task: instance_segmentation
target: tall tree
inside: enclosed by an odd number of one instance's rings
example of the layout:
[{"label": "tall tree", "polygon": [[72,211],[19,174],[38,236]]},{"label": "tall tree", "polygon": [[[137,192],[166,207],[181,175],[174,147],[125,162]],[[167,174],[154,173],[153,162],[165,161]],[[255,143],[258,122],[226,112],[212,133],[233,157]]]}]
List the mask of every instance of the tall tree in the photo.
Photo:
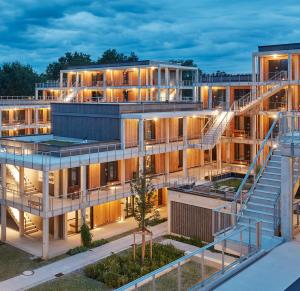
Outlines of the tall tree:
[{"label": "tall tree", "polygon": [[[154,203],[154,199],[155,189],[152,183],[151,177],[148,177],[145,173],[141,172],[137,178],[131,182],[131,193],[134,198],[134,206],[131,210],[133,214],[134,218],[137,222],[142,235],[142,254],[141,259],[143,264],[145,256],[146,244],[146,234],[151,233],[147,228],[153,219],[157,217],[157,213],[154,211],[153,213]],[[152,253],[152,250],[149,251]]]},{"label": "tall tree", "polygon": [[59,79],[59,76],[60,70],[66,69],[67,67],[72,66],[90,65],[94,63],[93,62],[90,55],[81,52],[77,52],[71,53],[73,52],[66,52],[64,56],[60,57],[57,62],[50,63],[47,67],[46,70],[46,78],[49,80],[55,80]]},{"label": "tall tree", "polygon": [[40,78],[38,74],[34,71],[30,65],[23,65],[18,62],[14,62],[10,63],[4,63],[0,68],[0,96],[33,96],[35,89],[35,82],[39,82]]},{"label": "tall tree", "polygon": [[131,52],[129,56],[127,56],[124,54],[119,52],[115,49],[109,49],[105,51],[104,51],[102,55],[97,61],[97,62],[95,63],[100,64],[119,63],[130,62],[138,61],[138,56],[133,52]]}]

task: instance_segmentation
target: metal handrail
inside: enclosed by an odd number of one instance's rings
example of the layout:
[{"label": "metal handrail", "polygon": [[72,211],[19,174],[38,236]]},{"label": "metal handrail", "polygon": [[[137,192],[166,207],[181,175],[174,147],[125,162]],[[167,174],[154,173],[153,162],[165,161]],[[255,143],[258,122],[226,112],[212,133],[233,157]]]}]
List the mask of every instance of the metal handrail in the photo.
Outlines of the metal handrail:
[{"label": "metal handrail", "polygon": [[[272,125],[269,130],[262,143],[257,153],[257,154],[249,167],[247,172],[234,197],[234,210],[236,214],[237,212],[237,206],[238,200],[241,200],[242,192],[243,189],[250,175],[254,169],[262,151],[263,151],[265,146],[266,146],[269,139],[272,135],[272,133],[278,121],[278,117],[282,116],[280,112],[277,116],[277,118],[273,121]],[[264,170],[264,167],[262,167],[262,169],[260,171],[261,174]],[[264,166],[266,166],[267,161],[268,157],[265,161]]]},{"label": "metal handrail", "polygon": [[[185,263],[195,256],[197,256],[201,261],[201,272],[203,280],[199,283],[202,287],[209,283],[211,279],[216,277],[218,275],[224,275],[225,271],[229,270],[229,269],[248,258],[257,253],[261,250],[261,240],[260,221],[256,226],[258,229],[257,237],[255,242],[256,246],[253,251],[250,250],[251,242],[249,242],[249,253],[244,256],[241,250],[240,258],[226,266],[225,267],[224,260],[225,252],[224,252],[226,241],[240,233],[239,239],[243,238],[242,237],[241,233],[248,232],[248,230],[251,226],[249,225],[242,227],[235,232],[231,232],[222,236],[214,241],[188,254],[145,275],[131,282],[116,289],[116,291],[122,291],[134,289],[136,290],[139,285],[142,286],[150,281],[154,280],[164,274],[169,270],[178,269]],[[221,269],[213,274],[206,278],[205,277],[205,258],[204,253],[209,250],[215,247],[215,245],[222,245],[222,264]],[[244,242],[242,240],[238,243],[242,246]],[[156,290],[153,287],[152,290]]]}]

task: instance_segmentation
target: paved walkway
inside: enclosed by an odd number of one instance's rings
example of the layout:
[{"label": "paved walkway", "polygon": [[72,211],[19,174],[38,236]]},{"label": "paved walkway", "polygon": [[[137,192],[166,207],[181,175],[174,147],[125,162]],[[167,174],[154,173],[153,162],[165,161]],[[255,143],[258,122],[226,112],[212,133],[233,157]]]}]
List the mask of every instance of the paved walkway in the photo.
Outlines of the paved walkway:
[{"label": "paved walkway", "polygon": [[230,291],[234,290],[253,291],[282,291],[289,287],[290,285],[300,277],[299,265],[300,259],[300,242],[295,240],[290,242],[285,243],[274,249],[268,254],[235,276],[224,283],[215,290],[220,291]]},{"label": "paved walkway", "polygon": [[[34,274],[32,276],[28,276],[20,275],[9,279],[5,281],[0,282],[0,291],[7,291],[24,290],[36,286],[45,282],[56,278],[54,274],[61,273],[67,274],[82,268],[88,265],[96,262],[112,254],[112,252],[117,253],[129,248],[133,242],[133,235],[129,235],[99,247],[93,249],[89,251],[66,258],[56,262],[34,270]],[[163,235],[167,233],[167,222],[166,222],[150,228],[153,232],[153,237],[155,238]],[[137,241],[140,242],[140,237],[138,237]]]},{"label": "paved walkway", "polygon": [[[19,232],[13,229],[7,228],[7,243],[35,256],[40,257],[42,256],[42,232],[38,232],[31,235],[26,235],[22,237],[19,236]],[[93,235],[93,240],[104,238],[109,238],[123,233],[135,229],[137,225],[136,221],[132,217],[121,222],[117,222],[108,224],[91,230],[91,232]],[[75,235],[68,236],[66,240],[50,240],[49,247],[49,259],[59,255],[66,253],[69,249],[80,245],[81,241],[80,234],[73,234]],[[167,217],[167,207],[160,207],[159,211],[162,218]]]}]

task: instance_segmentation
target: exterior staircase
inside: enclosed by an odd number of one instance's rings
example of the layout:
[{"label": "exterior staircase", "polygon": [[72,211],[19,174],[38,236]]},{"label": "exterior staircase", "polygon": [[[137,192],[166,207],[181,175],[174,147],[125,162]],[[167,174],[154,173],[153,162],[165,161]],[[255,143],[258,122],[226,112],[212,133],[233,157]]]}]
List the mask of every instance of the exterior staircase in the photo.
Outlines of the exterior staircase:
[{"label": "exterior staircase", "polygon": [[[19,171],[17,167],[13,165],[7,165],[8,172],[11,178],[17,187],[19,184]],[[31,195],[39,193],[39,192],[35,187],[29,180],[29,179],[24,176],[24,189],[25,195]]]},{"label": "exterior staircase", "polygon": [[[25,212],[24,215],[24,233],[28,235],[34,233],[38,232],[38,230],[37,228],[30,218]],[[18,227],[19,227],[20,222],[19,219],[19,210],[11,207],[8,207],[8,212]]]},{"label": "exterior staircase", "polygon": [[[281,158],[280,151],[276,150],[271,154],[267,164],[257,183],[251,193],[240,213],[241,215],[238,220],[237,224],[241,226],[249,225],[249,218],[254,218],[261,221],[262,225],[262,234],[266,236],[271,236],[278,235],[280,221],[279,219],[280,215],[279,211],[280,211],[279,205],[281,186]],[[294,181],[298,180],[298,163],[294,162]]]},{"label": "exterior staircase", "polygon": [[232,111],[224,111],[219,113],[216,117],[210,119],[205,126],[202,131],[200,138],[200,140],[195,142],[194,141],[189,144],[190,147],[195,148],[199,148],[203,150],[205,150],[212,149],[218,142],[225,130],[227,126],[234,116],[234,112]]},{"label": "exterior staircase", "polygon": [[276,84],[273,84],[269,90],[259,96],[254,96],[252,92],[249,93],[244,96],[238,100],[234,102],[234,109],[237,115],[242,114],[243,114],[250,110],[254,107],[261,103],[264,100],[270,97],[280,91],[284,86],[280,83]]},{"label": "exterior staircase", "polygon": [[[11,180],[16,187],[17,188],[19,184],[19,170],[16,166],[12,165],[7,165],[8,172],[9,176],[8,175],[9,180]],[[27,234],[31,234],[37,232],[38,230],[37,228],[26,213],[24,213],[24,233]],[[38,191],[32,183],[25,177],[24,178],[24,195],[31,195],[39,193]],[[8,207],[8,212],[18,227],[20,222],[19,219],[19,210],[11,207]]]}]

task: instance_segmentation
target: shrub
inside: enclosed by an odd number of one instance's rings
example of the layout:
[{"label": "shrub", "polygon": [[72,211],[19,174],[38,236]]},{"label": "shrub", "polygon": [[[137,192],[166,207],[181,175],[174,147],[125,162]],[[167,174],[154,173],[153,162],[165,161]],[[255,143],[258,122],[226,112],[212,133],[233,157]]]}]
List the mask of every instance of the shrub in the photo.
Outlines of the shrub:
[{"label": "shrub", "polygon": [[104,244],[108,243],[108,240],[104,239],[102,239],[98,240],[92,241],[90,247],[93,248],[104,245]]},{"label": "shrub", "polygon": [[71,256],[76,254],[84,252],[88,250],[88,248],[84,246],[81,246],[73,248],[68,251],[67,250],[67,254]]},{"label": "shrub", "polygon": [[176,240],[177,241],[188,244],[198,247],[202,247],[206,244],[204,242],[196,238],[187,238],[182,236],[168,235],[163,236],[168,239]]},{"label": "shrub", "polygon": [[[124,254],[114,254],[95,264],[89,266],[84,269],[85,274],[87,277],[101,281],[111,288],[117,288],[139,277],[152,271],[181,257],[184,253],[171,245],[163,245],[155,243],[153,245],[153,258],[151,262],[147,255],[146,257],[143,266],[141,266],[141,246],[138,247],[136,253],[137,257],[135,261],[133,259],[133,251],[129,250]],[[147,245],[146,252],[150,251],[148,243]]]},{"label": "shrub", "polygon": [[89,228],[87,224],[83,224],[80,229],[81,237],[81,241],[83,246],[87,248],[91,246],[92,239],[92,235]]}]

